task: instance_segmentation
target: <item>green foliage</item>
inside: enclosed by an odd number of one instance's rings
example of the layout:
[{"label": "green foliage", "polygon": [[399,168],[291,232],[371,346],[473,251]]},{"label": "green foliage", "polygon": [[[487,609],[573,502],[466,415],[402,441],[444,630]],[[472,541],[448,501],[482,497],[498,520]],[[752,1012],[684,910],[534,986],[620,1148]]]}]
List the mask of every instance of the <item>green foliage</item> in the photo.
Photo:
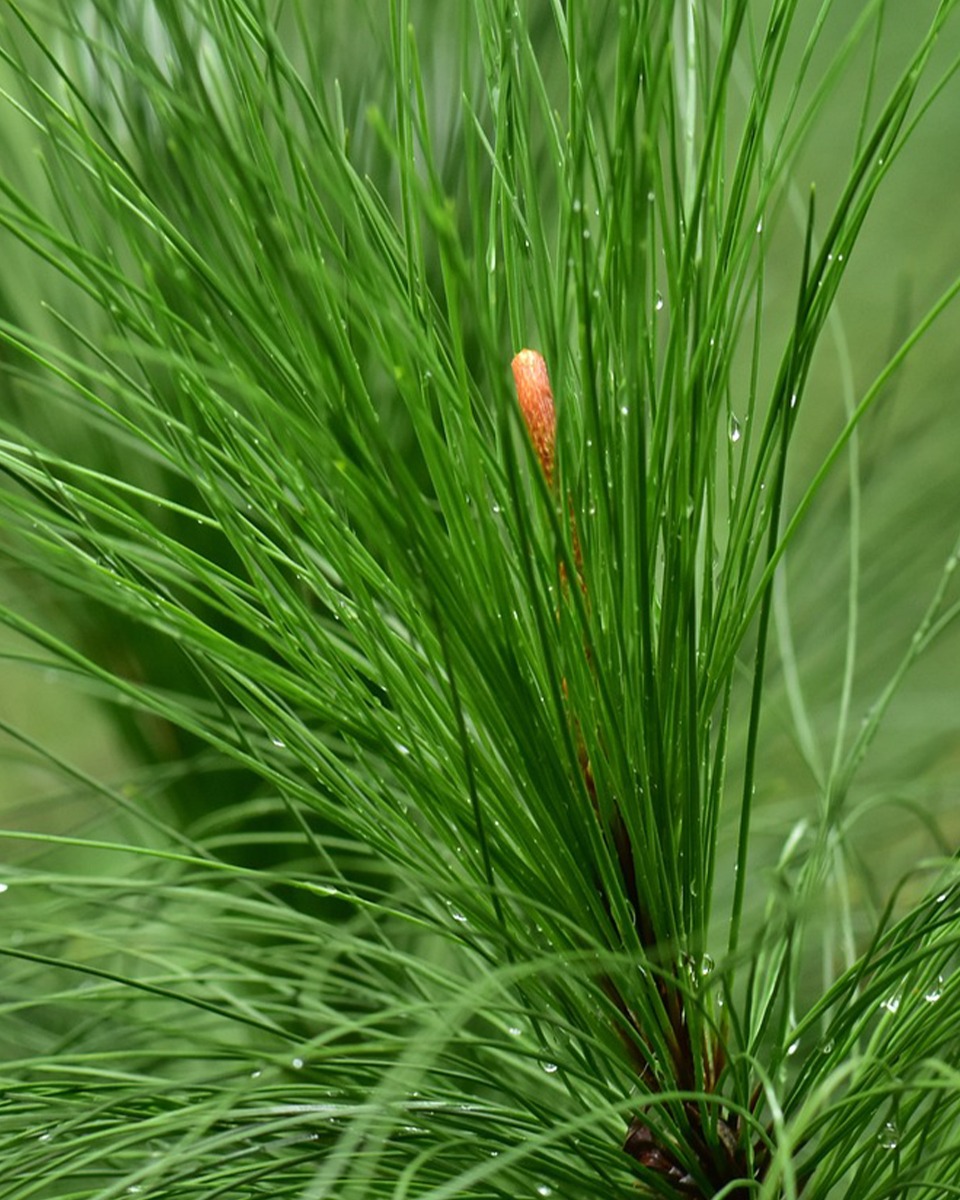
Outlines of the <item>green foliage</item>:
[{"label": "green foliage", "polygon": [[[940,1196],[960,1189],[956,957],[960,904],[948,844],[878,910],[855,901],[854,780],[906,673],[956,616],[954,547],[933,592],[900,630],[866,719],[853,731],[860,608],[861,426],[960,287],[952,281],[864,387],[850,383],[827,443],[797,442],[808,404],[818,416],[822,344],[871,204],[957,69],[939,56],[957,4],[943,0],[890,48],[883,3],[867,4],[846,27],[829,2],[813,16],[798,1],[636,4],[335,4],[62,2],[7,6],[2,34],[10,143],[39,151],[40,171],[14,164],[0,178],[4,243],[31,290],[3,286],[2,552],[17,572],[1,617],[32,648],[14,655],[109,707],[130,748],[125,784],[82,771],[23,731],[7,731],[69,784],[70,822],[51,805],[3,835],[22,850],[7,871],[16,935],[5,939],[1,1197],[359,1197]],[[831,753],[810,714],[784,568],[847,460],[849,618]],[[557,398],[556,479],[544,479],[509,385],[508,361],[525,344],[543,349]],[[817,804],[793,830],[763,805],[769,711],[784,702]],[[840,186],[806,194],[806,157],[850,72],[863,84]],[[843,899],[825,921],[823,892]]]}]

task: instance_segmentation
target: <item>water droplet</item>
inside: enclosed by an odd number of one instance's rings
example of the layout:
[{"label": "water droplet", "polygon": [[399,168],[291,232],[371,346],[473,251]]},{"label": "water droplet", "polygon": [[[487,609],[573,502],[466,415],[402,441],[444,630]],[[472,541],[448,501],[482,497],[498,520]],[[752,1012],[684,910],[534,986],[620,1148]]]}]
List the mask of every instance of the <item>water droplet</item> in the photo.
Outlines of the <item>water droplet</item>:
[{"label": "water droplet", "polygon": [[467,923],[467,917],[461,912],[455,909],[451,909],[451,915],[454,921],[463,923]]},{"label": "water droplet", "polygon": [[729,435],[731,442],[736,443],[740,441],[742,436],[742,427],[738,418],[731,413],[729,423]]},{"label": "water droplet", "polygon": [[543,1071],[548,1074],[553,1074],[557,1072],[558,1068],[557,1064],[549,1061],[541,1061],[540,1065]]},{"label": "water droplet", "polygon": [[761,216],[758,221],[756,226],[756,230],[757,234],[762,233],[763,229],[763,217]]},{"label": "water droplet", "polygon": [[938,975],[936,982],[924,995],[924,999],[929,1003],[935,1003],[941,999],[943,992],[943,985],[944,981],[942,975]]},{"label": "water droplet", "polygon": [[899,1143],[899,1131],[893,1121],[886,1122],[878,1135],[878,1141],[882,1149],[892,1150],[897,1148]]},{"label": "water droplet", "polygon": [[304,1064],[304,1060],[299,1057],[294,1057],[291,1061],[291,1065],[295,1070],[299,1070],[303,1068]]},{"label": "water droplet", "polygon": [[259,1068],[252,1071],[249,1078],[255,1079],[259,1079],[262,1075],[262,1069]]},{"label": "water droplet", "polygon": [[881,1002],[881,1007],[891,1013],[896,1013],[900,1007],[901,999],[901,994],[897,992]]},{"label": "water droplet", "polygon": [[284,741],[277,737],[271,736],[271,742],[275,747],[280,748],[286,748],[286,745]]},{"label": "water droplet", "polygon": [[655,306],[655,311],[659,312],[663,310],[664,306],[664,300],[662,294],[658,291],[656,295]]},{"label": "water droplet", "polygon": [[396,748],[401,755],[406,756],[410,754],[410,748],[400,743],[396,743]]},{"label": "water droplet", "polygon": [[522,1036],[523,1031],[521,1027],[517,1026],[512,1026],[507,1029],[508,1035],[512,1037],[518,1037]]},{"label": "water droplet", "polygon": [[625,405],[620,407],[620,412],[622,416],[627,416],[629,413],[629,407]]},{"label": "water droplet", "polygon": [[794,1056],[797,1052],[800,1046],[800,1040],[798,1037],[787,1047],[787,1056]]},{"label": "water droplet", "polygon": [[936,898],[936,903],[941,904],[947,900],[948,896],[948,892],[941,892]]},{"label": "water droplet", "polygon": [[537,1195],[544,1197],[552,1196],[552,1188],[548,1185],[543,1183],[536,1186]]},{"label": "water droplet", "polygon": [[501,513],[501,508],[499,504],[495,503],[492,506],[492,511],[495,515]]},{"label": "water droplet", "polygon": [[141,1193],[143,1190],[142,1185],[133,1184],[128,1186],[126,1190],[127,1194],[135,1195]]},{"label": "water droplet", "polygon": [[582,203],[579,198],[575,198],[572,205],[574,213],[579,213],[582,209]]},{"label": "water droplet", "polygon": [[7,891],[9,886],[8,884],[0,882],[0,894],[1,894]]},{"label": "water droplet", "polygon": [[798,397],[796,393],[792,393],[790,399],[790,408],[793,409],[797,407]]},{"label": "water droplet", "polygon": [[715,965],[713,958],[708,954],[704,954],[701,960],[700,967],[700,976],[707,977],[713,972]]},{"label": "water droplet", "polygon": [[828,1055],[832,1053],[834,1049],[834,1041],[831,1039],[824,1044],[822,1048],[822,1052],[824,1055]]}]

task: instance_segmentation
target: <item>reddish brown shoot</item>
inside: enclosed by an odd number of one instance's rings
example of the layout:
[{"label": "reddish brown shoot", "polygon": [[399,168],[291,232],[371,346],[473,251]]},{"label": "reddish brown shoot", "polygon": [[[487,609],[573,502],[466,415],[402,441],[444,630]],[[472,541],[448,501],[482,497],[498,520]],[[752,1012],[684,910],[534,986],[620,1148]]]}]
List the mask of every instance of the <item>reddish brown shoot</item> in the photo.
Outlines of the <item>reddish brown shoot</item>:
[{"label": "reddish brown shoot", "polygon": [[547,368],[544,358],[538,352],[524,348],[513,358],[512,367],[520,407],[530,437],[539,459],[548,485],[552,485],[553,477],[556,425],[555,405]]}]

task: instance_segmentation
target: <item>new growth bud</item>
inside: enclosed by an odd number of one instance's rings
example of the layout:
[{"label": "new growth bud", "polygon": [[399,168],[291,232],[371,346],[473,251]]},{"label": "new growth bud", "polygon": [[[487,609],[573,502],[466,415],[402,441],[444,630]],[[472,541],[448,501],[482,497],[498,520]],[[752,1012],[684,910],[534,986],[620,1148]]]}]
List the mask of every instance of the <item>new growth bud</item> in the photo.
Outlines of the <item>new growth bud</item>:
[{"label": "new growth bud", "polygon": [[555,405],[547,368],[544,358],[538,352],[524,348],[513,358],[512,367],[520,407],[530,437],[539,459],[548,485],[552,486],[556,429]]}]

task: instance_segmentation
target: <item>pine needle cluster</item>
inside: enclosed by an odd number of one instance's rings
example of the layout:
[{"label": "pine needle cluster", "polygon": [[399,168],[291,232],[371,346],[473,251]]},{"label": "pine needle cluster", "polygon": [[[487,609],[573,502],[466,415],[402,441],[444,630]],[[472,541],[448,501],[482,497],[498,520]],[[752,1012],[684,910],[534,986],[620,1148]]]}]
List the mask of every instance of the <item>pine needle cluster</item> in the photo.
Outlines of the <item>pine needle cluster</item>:
[{"label": "pine needle cluster", "polygon": [[[9,659],[105,711],[123,742],[122,765],[90,771],[69,758],[61,735],[3,723],[11,747],[48,781],[45,800],[5,817],[8,851],[0,1118],[0,1199],[337,1197],[342,1200],[550,1197],[931,1198],[960,1193],[960,990],[955,973],[960,907],[952,845],[921,802],[938,853],[870,904],[855,896],[850,809],[857,776],[907,672],[957,616],[954,545],[930,594],[885,649],[886,679],[856,725],[862,432],[922,337],[935,341],[960,279],[907,328],[866,385],[850,384],[821,446],[822,351],[870,209],[925,117],[946,102],[957,74],[955,0],[919,6],[909,29],[889,38],[887,5],[744,0],[275,3],[253,0],[8,2],[0,26],[6,167],[0,172],[2,413],[0,515]],[[832,487],[847,503],[848,621],[833,734],[814,728],[786,596],[787,562]],[[798,765],[816,796],[801,824],[782,824],[771,797],[773,711],[789,713]],[[807,156],[840,105],[849,153],[837,187],[811,188]],[[852,110],[840,91],[851,75],[862,92]]]}]

